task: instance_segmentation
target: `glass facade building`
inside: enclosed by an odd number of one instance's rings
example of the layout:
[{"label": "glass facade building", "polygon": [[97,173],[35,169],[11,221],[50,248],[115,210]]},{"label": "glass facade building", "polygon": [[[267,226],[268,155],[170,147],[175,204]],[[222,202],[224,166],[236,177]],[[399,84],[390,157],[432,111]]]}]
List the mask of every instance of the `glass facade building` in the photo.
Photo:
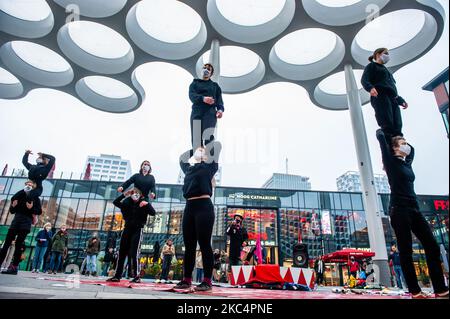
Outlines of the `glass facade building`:
[{"label": "glass facade building", "polygon": [[[327,192],[221,187],[216,187],[213,199],[216,215],[213,233],[213,248],[227,249],[227,237],[225,233],[227,225],[237,210],[244,215],[244,224],[248,231],[250,244],[254,244],[259,234],[270,264],[292,265],[293,246],[300,241],[308,245],[310,259],[345,248],[369,249],[366,218],[361,193]],[[41,197],[43,209],[38,225],[33,228],[26,241],[26,260],[20,264],[22,269],[29,269],[31,265],[31,258],[35,243],[35,236],[45,222],[51,222],[54,227],[58,228],[63,224],[67,225],[69,232],[69,255],[68,262],[80,265],[84,257],[83,252],[88,239],[94,231],[100,235],[103,250],[107,246],[117,246],[123,226],[122,213],[111,203],[118,195],[116,190],[120,183],[114,182],[62,180],[55,179],[43,181],[44,190]],[[181,185],[169,185],[157,184],[157,199],[152,203],[157,212],[156,216],[149,218],[144,230],[141,257],[152,256],[154,243],[158,240],[161,244],[168,238],[173,238],[176,248],[177,258],[183,258],[184,251],[181,226],[185,201],[182,195]],[[448,252],[448,196],[419,196],[421,210],[429,221],[439,244],[443,244]],[[26,179],[18,177],[0,177],[0,243],[4,241],[7,230],[14,216],[9,213],[11,196],[22,188]],[[396,238],[390,226],[388,215],[383,215],[384,231],[388,250]],[[382,193],[379,198],[383,213],[387,211],[390,196]],[[415,260],[424,259],[424,254],[419,244],[415,241],[414,246]]]}]

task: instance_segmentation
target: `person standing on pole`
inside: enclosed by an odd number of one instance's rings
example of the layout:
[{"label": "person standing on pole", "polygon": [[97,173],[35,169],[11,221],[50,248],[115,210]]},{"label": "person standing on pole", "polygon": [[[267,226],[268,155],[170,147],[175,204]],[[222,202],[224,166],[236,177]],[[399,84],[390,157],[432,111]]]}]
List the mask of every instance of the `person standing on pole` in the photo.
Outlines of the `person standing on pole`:
[{"label": "person standing on pole", "polygon": [[210,79],[214,73],[214,66],[208,63],[203,66],[202,73],[202,79],[194,79],[189,88],[189,97],[192,103],[192,110],[190,119],[191,129],[191,137],[192,147],[195,151],[199,147],[203,146],[204,147],[214,140],[214,132],[218,119],[222,118],[224,110],[224,105],[222,97],[222,92],[220,86],[215,82]]},{"label": "person standing on pole", "polygon": [[427,263],[436,298],[448,298],[449,294],[449,290],[445,283],[440,257],[440,249],[428,223],[420,211],[416,194],[414,188],[415,175],[412,166],[415,154],[414,148],[402,137],[396,137],[392,139],[390,148],[383,130],[379,129],[377,132],[377,138],[380,145],[384,167],[387,175],[391,190],[389,214],[390,213],[391,224],[396,236],[399,250],[400,260],[402,270],[409,291],[414,298],[421,299],[429,297],[419,287],[412,256],[413,251],[412,240],[412,232],[421,243],[425,251]]}]

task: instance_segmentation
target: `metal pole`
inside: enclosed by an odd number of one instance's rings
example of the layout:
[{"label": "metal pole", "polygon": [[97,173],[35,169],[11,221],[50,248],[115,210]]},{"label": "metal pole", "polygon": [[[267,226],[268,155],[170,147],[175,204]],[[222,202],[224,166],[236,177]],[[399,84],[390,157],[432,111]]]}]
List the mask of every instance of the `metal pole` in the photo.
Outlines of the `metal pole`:
[{"label": "metal pole", "polygon": [[210,78],[215,82],[217,82],[220,86],[220,44],[219,40],[215,39],[211,42],[211,47],[209,59],[209,63],[213,65],[214,69],[214,73],[212,77]]},{"label": "metal pole", "polygon": [[367,135],[362,110],[362,105],[360,96],[353,70],[351,65],[345,65],[345,75],[348,103],[351,119],[360,176],[362,186],[364,206],[365,207],[370,247],[375,254],[373,259],[375,274],[381,285],[390,286],[390,275],[387,255],[387,251],[380,211],[378,205],[377,194],[374,181],[373,171],[368,144]]}]

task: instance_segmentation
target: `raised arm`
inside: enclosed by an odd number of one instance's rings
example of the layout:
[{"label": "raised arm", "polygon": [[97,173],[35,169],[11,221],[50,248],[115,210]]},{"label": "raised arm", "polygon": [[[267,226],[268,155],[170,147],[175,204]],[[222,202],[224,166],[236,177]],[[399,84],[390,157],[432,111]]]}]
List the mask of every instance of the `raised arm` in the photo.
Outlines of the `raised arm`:
[{"label": "raised arm", "polygon": [[361,83],[364,89],[368,92],[370,92],[374,87],[371,81],[371,78],[373,70],[373,63],[369,63],[365,68],[361,79]]},{"label": "raised arm", "polygon": [[[208,154],[208,160],[206,163],[209,165],[211,173],[211,178],[218,170],[219,166],[218,161],[219,163],[220,152],[221,154],[222,147],[221,143],[217,141],[216,141],[209,143],[206,147],[206,154]],[[211,155],[211,151],[213,151],[213,155]]]},{"label": "raised arm", "polygon": [[412,163],[415,157],[415,149],[412,145],[408,143],[408,144],[411,148],[411,153],[406,157],[405,161],[408,163]]},{"label": "raised arm", "polygon": [[32,166],[29,162],[28,160],[30,152],[28,151],[26,151],[23,156],[22,161],[23,165],[29,170]]},{"label": "raised arm", "polygon": [[49,161],[45,167],[46,171],[46,174],[44,175],[48,175],[53,167],[55,163],[56,160],[55,157],[49,154],[42,153],[42,157],[45,158],[49,159]]},{"label": "raised arm", "polygon": [[192,82],[189,88],[189,97],[192,103],[195,104],[199,105],[199,104],[203,103],[203,99],[204,97],[200,95],[196,92],[195,82]]},{"label": "raised arm", "polygon": [[379,142],[382,155],[382,159],[386,169],[387,169],[390,164],[392,157],[391,151],[386,139],[384,132],[380,129],[378,129],[376,133],[377,138]]},{"label": "raised arm", "polygon": [[193,155],[193,151],[192,149],[182,153],[179,160],[180,164],[180,167],[185,174],[190,166],[189,161],[189,160]]},{"label": "raised arm", "polygon": [[32,206],[33,214],[36,215],[41,215],[42,213],[42,209],[41,202],[39,198],[35,198],[33,202],[33,208]]}]

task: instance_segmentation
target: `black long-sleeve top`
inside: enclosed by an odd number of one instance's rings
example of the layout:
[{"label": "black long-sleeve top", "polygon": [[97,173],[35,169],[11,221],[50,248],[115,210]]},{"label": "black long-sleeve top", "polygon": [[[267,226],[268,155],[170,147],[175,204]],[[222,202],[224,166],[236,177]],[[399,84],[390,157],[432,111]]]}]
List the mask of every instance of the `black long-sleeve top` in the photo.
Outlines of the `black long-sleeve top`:
[{"label": "black long-sleeve top", "polygon": [[411,153],[404,159],[394,156],[394,155],[387,142],[384,134],[382,130],[377,130],[377,138],[380,144],[380,145],[384,167],[388,178],[391,190],[391,204],[405,204],[405,201],[413,202],[417,203],[417,197],[414,188],[415,175],[412,166],[415,154],[415,149],[411,146]]},{"label": "black long-sleeve top", "polygon": [[226,233],[230,238],[230,256],[232,256],[239,257],[242,247],[242,243],[247,241],[248,239],[248,234],[246,228],[242,226],[238,227],[236,225],[230,224],[230,225],[227,229]]},{"label": "black long-sleeve top", "polygon": [[406,101],[398,95],[398,91],[396,85],[396,81],[391,72],[383,65],[376,62],[370,62],[365,68],[361,79],[361,83],[364,89],[369,93],[375,87],[380,94],[385,93],[396,97],[399,105],[403,105]]},{"label": "black long-sleeve top", "polygon": [[[222,97],[222,92],[220,86],[215,82],[211,80],[194,79],[189,88],[189,97],[193,104],[192,106],[193,108],[198,107],[207,110],[212,107],[215,107],[217,111],[221,111],[224,112],[224,105]],[[215,104],[211,105],[208,104],[203,101],[203,98],[208,96],[213,97],[215,101]]]},{"label": "black long-sleeve top", "polygon": [[[209,158],[209,162],[204,162],[196,163],[192,167],[188,161],[193,155],[193,150],[189,150],[180,156],[180,166],[185,175],[183,189],[183,196],[187,199],[204,195],[212,196],[213,188],[212,183],[212,179],[218,170],[218,164],[213,158]],[[218,159],[221,151],[221,144],[213,141],[215,157]]]},{"label": "black long-sleeve top", "polygon": [[366,91],[370,92],[374,87],[378,90],[386,90],[390,93],[396,96],[398,95],[397,91],[396,82],[393,76],[389,70],[383,65],[376,62],[370,62],[365,68],[361,80],[362,85]]},{"label": "black long-sleeve top", "polygon": [[18,202],[15,207],[10,206],[10,213],[15,215],[13,220],[11,223],[11,229],[26,230],[30,230],[32,223],[33,219],[33,215],[42,215],[41,203],[39,198],[34,198],[32,202],[34,204],[30,210],[26,205],[26,203],[29,202],[26,192],[23,190],[21,190],[11,197],[11,203],[17,200]]},{"label": "black long-sleeve top", "polygon": [[156,212],[155,211],[151,204],[140,207],[140,202],[144,199],[135,202],[129,197],[126,198],[123,194],[116,198],[112,203],[121,210],[123,218],[125,221],[125,227],[129,227],[140,228],[144,227],[147,221],[148,215],[154,216]]},{"label": "black long-sleeve top", "polygon": [[154,176],[150,174],[144,175],[141,173],[136,173],[127,180],[121,186],[125,190],[134,183],[134,187],[138,188],[142,193],[144,197],[145,197],[147,201],[149,196],[150,191],[156,195],[156,187],[155,180]]},{"label": "black long-sleeve top", "polygon": [[34,165],[29,163],[28,161],[29,153],[25,153],[22,160],[23,165],[28,169],[28,178],[33,181],[37,184],[37,187],[42,187],[42,181],[46,179],[51,170],[55,163],[55,157],[51,155],[47,154],[42,154],[43,159],[44,158],[48,158],[49,162],[45,165],[46,164],[40,164]]}]

